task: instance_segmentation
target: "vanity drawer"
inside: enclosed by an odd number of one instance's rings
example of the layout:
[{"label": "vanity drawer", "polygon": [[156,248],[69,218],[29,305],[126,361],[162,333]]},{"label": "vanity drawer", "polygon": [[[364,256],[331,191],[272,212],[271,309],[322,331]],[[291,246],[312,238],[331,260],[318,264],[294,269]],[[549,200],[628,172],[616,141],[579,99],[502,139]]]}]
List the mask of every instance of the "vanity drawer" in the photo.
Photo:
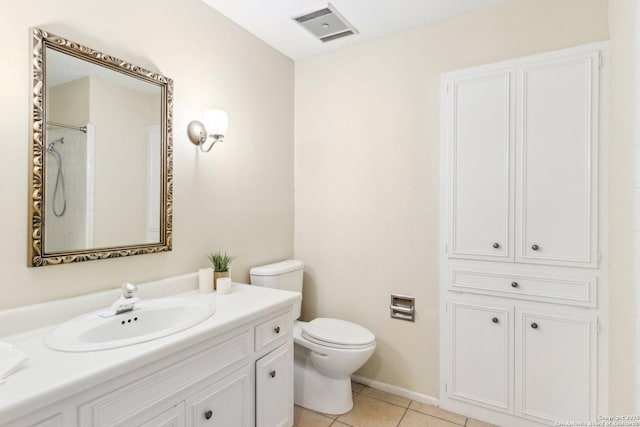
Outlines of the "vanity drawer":
[{"label": "vanity drawer", "polygon": [[177,363],[162,367],[153,373],[124,387],[117,389],[83,405],[78,408],[79,425],[92,427],[138,425],[138,420],[142,418],[149,418],[157,407],[159,402],[165,402],[165,406],[177,404],[183,391],[206,378],[221,375],[231,366],[248,362],[251,351],[251,334],[249,330],[240,335],[210,347],[192,356]]},{"label": "vanity drawer", "polygon": [[284,314],[266,321],[255,327],[255,345],[256,351],[259,351],[265,347],[275,342],[279,342],[289,337],[293,328],[293,321],[291,318],[291,311]]},{"label": "vanity drawer", "polygon": [[453,291],[465,292],[496,296],[524,299],[589,307],[595,307],[595,288],[597,279],[595,274],[589,273],[570,278],[532,275],[482,272],[457,268],[451,268],[450,273],[449,289]]}]

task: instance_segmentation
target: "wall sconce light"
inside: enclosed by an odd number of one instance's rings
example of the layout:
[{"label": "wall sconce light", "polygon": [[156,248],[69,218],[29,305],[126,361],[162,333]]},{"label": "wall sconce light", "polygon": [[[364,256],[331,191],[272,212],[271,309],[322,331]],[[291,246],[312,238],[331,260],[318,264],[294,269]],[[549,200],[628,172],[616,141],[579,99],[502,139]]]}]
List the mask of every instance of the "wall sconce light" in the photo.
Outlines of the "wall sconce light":
[{"label": "wall sconce light", "polygon": [[[189,123],[187,129],[188,136],[191,142],[200,147],[201,152],[209,152],[216,142],[222,141],[227,131],[229,122],[227,112],[217,109],[207,109],[204,113],[203,122],[195,120]],[[207,149],[203,148],[208,138],[211,138],[211,143]]]}]

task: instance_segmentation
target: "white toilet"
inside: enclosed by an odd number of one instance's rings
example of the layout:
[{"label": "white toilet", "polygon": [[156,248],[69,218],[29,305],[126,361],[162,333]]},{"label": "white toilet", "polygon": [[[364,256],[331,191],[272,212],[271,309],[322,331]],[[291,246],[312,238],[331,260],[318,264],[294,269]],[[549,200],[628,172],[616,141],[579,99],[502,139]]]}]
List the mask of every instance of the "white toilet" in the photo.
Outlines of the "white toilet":
[{"label": "white toilet", "polygon": [[[327,318],[318,318],[308,322],[294,320],[294,400],[297,405],[328,414],[342,414],[351,410],[353,405],[350,376],[370,358],[376,346],[374,334],[363,327],[343,320]],[[251,284],[256,285],[298,292],[302,293],[303,271],[304,264],[295,259],[250,269]],[[294,307],[294,316],[297,320],[300,316],[301,302]]]}]

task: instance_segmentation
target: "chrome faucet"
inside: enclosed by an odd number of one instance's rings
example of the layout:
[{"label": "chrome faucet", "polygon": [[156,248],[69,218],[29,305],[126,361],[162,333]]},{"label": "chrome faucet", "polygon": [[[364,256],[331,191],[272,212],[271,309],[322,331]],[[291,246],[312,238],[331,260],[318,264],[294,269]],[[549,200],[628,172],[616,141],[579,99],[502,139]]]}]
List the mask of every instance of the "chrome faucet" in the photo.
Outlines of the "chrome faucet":
[{"label": "chrome faucet", "polygon": [[110,308],[104,311],[101,315],[103,317],[109,317],[121,314],[127,312],[132,311],[136,308],[135,306],[141,299],[135,296],[138,289],[134,284],[128,283],[124,283],[121,288],[121,296],[112,304]]},{"label": "chrome faucet", "polygon": [[126,299],[133,298],[135,293],[138,289],[137,286],[131,283],[124,283],[121,288],[122,292],[122,297]]}]

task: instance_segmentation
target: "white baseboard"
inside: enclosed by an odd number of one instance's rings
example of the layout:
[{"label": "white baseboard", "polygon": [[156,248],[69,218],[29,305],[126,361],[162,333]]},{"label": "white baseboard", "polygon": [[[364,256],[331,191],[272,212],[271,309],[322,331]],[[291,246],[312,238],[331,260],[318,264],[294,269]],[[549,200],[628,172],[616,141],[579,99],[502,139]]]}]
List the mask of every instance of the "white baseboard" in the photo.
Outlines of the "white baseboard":
[{"label": "white baseboard", "polygon": [[415,392],[404,388],[370,379],[356,375],[352,375],[351,377],[354,382],[366,385],[376,389],[390,393],[413,400],[430,405],[439,406],[439,399],[431,396]]}]

